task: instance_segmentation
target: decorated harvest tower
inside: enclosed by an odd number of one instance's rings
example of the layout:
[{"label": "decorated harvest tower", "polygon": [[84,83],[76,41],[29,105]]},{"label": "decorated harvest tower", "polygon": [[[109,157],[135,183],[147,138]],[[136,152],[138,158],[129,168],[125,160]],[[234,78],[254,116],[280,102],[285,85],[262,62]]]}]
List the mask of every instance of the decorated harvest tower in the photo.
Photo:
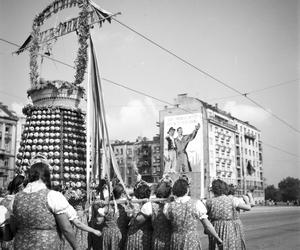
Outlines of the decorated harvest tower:
[{"label": "decorated harvest tower", "polygon": [[[51,166],[52,185],[57,189],[65,187],[70,187],[77,189],[85,190],[87,185],[86,156],[86,134],[85,115],[79,107],[84,94],[84,88],[80,86],[82,84],[87,67],[88,55],[87,51],[88,47],[87,41],[90,35],[89,30],[95,22],[101,24],[106,20],[110,21],[111,14],[104,11],[91,1],[87,0],[55,0],[38,15],[34,19],[32,27],[32,33],[17,52],[18,54],[27,49],[30,51],[30,74],[31,86],[27,93],[32,101],[32,105],[28,105],[23,108],[23,112],[26,116],[26,122],[17,156],[17,167],[18,171],[22,172],[26,171],[30,163],[30,159],[38,153],[41,153],[46,156]],[[74,82],[70,82],[59,80],[52,81],[41,78],[39,74],[39,66],[38,59],[41,55],[45,57],[45,53],[43,44],[48,44],[56,40],[56,39],[73,31],[77,32],[79,45],[75,62],[75,77]],[[47,30],[41,31],[44,21],[61,10],[72,7],[78,7],[80,11],[78,17],[62,22],[57,26]]]}]

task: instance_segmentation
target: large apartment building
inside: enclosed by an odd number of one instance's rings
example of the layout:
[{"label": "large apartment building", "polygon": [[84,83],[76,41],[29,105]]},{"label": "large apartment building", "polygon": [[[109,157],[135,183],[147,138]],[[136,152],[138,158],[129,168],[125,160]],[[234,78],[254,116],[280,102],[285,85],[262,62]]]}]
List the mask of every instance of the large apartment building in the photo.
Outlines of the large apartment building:
[{"label": "large apartment building", "polygon": [[8,183],[13,179],[14,175],[15,166],[16,144],[17,129],[16,128],[18,119],[16,115],[13,111],[9,110],[7,106],[0,103],[0,188],[7,188]]},{"label": "large apartment building", "polygon": [[[216,105],[211,105],[198,99],[183,94],[176,97],[174,107],[167,107],[160,111],[161,158],[163,160],[164,140],[170,127],[178,128],[182,127],[186,135],[192,132],[197,123],[201,125],[196,137],[190,142],[186,149],[189,160],[193,170],[190,176],[197,190],[197,196],[204,198],[210,197],[209,187],[214,179],[221,179],[236,186],[238,194],[244,193],[248,190],[253,190],[256,202],[264,202],[264,197],[263,176],[262,153],[261,132],[247,121],[243,121],[222,110]],[[161,162],[161,175],[163,172],[163,162]]]},{"label": "large apartment building", "polygon": [[141,174],[142,179],[150,183],[158,181],[161,175],[160,148],[160,142],[158,137],[154,137],[151,141],[145,138],[138,138],[135,142],[115,141],[112,145],[120,170],[123,179],[126,185],[130,187],[134,185],[136,181],[137,173]]}]

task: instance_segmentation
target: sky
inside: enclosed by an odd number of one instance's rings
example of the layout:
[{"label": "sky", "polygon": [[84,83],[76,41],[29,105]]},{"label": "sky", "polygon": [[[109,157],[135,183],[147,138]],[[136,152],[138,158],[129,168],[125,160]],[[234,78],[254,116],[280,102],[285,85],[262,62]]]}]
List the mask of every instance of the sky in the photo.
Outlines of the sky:
[{"label": "sky", "polygon": [[[116,18],[184,59],[243,93],[265,88],[274,85],[286,83],[276,87],[256,92],[248,96],[299,130],[300,115],[299,110],[299,24],[300,3],[295,0],[205,0],[159,0],[94,0],[102,8],[112,13],[122,12]],[[91,32],[97,54],[101,77],[108,79],[168,102],[172,104],[178,94],[186,93],[212,104],[218,103],[219,107],[239,118],[249,122],[261,130],[264,147],[264,174],[268,184],[276,184],[287,176],[300,177],[299,133],[288,127],[267,113],[234,92],[168,54],[115,21],[110,24],[105,22],[101,29],[96,25]],[[114,85],[106,81],[102,81],[110,138],[134,141],[139,135],[151,138],[159,132],[157,127],[158,113],[166,104]],[[17,112],[21,112],[22,107],[30,102],[25,93],[30,86],[29,75],[29,53],[25,52],[18,56],[11,53],[17,48],[0,40],[0,101]],[[0,38],[21,45],[30,33],[33,18],[52,1],[46,0],[0,0]],[[73,65],[78,46],[76,35],[72,34],[59,39],[52,47],[53,57]],[[72,81],[74,73],[72,69],[45,59],[39,73],[46,79],[62,79]],[[59,21],[77,15],[75,8],[61,11],[58,15],[52,17],[45,23],[45,27],[55,26]],[[290,153],[288,154],[268,146],[266,144],[279,148]]]}]

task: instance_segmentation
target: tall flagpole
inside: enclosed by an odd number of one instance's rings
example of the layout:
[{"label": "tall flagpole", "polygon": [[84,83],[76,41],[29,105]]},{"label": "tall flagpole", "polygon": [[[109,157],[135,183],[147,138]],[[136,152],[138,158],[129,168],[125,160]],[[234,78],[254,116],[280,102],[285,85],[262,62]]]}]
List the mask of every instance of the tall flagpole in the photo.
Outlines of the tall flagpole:
[{"label": "tall flagpole", "polygon": [[92,148],[91,147],[91,132],[92,116],[91,110],[92,96],[90,84],[91,72],[91,52],[89,49],[88,62],[88,68],[87,87],[87,104],[86,123],[86,153],[86,173],[87,201],[90,201],[90,168]]}]

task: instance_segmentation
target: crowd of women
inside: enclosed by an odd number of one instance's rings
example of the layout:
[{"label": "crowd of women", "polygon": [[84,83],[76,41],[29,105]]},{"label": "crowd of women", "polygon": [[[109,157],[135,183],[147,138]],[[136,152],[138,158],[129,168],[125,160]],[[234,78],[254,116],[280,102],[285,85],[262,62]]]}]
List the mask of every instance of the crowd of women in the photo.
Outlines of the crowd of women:
[{"label": "crowd of women", "polygon": [[[61,193],[51,189],[50,173],[47,161],[43,159],[37,159],[32,162],[27,178],[16,176],[9,186],[9,194],[0,203],[0,222],[2,245],[2,249],[50,249],[124,249],[128,250],[141,249],[155,249],[186,250],[201,249],[200,234],[201,229],[198,224],[203,225],[204,231],[208,236],[209,242],[209,249],[246,249],[245,240],[242,224],[239,215],[239,210],[250,210],[253,203],[251,192],[239,198],[234,196],[234,190],[222,180],[213,180],[211,188],[214,197],[205,201],[191,199],[188,179],[182,177],[174,182],[169,178],[163,178],[152,190],[150,185],[142,180],[137,181],[133,191],[135,202],[128,198],[122,185],[116,182],[111,188],[105,189],[102,181],[98,199],[90,208],[89,227],[86,221],[81,220],[82,216],[71,206],[65,196]],[[10,233],[7,234],[6,225],[9,225]],[[81,210],[85,214],[89,210]],[[88,232],[88,236],[81,232]]]}]

